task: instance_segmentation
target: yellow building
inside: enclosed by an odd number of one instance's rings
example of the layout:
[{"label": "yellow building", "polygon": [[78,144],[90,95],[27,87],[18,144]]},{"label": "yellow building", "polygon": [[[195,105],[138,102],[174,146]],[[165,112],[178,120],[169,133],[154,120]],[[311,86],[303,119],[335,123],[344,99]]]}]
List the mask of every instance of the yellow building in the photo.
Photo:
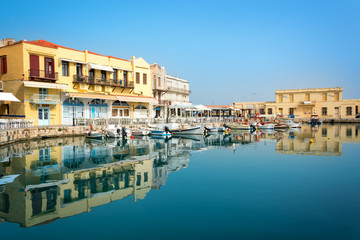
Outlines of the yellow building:
[{"label": "yellow building", "polygon": [[323,88],[305,89],[283,90],[276,90],[275,94],[276,98],[276,102],[236,102],[232,104],[234,108],[239,109],[248,114],[254,115],[255,114],[262,114],[278,116],[280,115],[284,116],[293,115],[297,118],[302,118],[307,119],[311,117],[311,115],[316,114],[325,119],[337,119],[354,118],[359,113],[360,99],[348,100],[343,100],[342,95],[343,89],[339,87],[334,88]]},{"label": "yellow building", "polygon": [[151,112],[150,103],[155,102],[152,96],[150,65],[142,58],[127,60],[111,56],[106,56],[85,50],[83,51],[72,49],[42,40],[32,41],[9,42],[4,46],[0,47],[0,60],[1,66],[0,79],[3,83],[4,91],[10,92],[23,102],[9,104],[0,108],[0,116],[5,117],[33,119],[35,125],[71,125],[79,118],[141,118],[150,116]]}]

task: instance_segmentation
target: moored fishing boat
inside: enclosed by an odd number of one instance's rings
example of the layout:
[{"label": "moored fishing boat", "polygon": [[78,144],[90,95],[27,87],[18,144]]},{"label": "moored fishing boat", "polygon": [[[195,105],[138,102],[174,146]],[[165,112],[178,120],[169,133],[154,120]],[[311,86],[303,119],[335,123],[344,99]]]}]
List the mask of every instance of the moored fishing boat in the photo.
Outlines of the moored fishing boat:
[{"label": "moored fishing boat", "polygon": [[121,137],[122,134],[121,127],[119,127],[116,125],[108,125],[108,126],[105,130],[105,132],[106,136],[112,138]]},{"label": "moored fishing boat", "polygon": [[294,128],[301,128],[302,127],[302,123],[301,122],[297,122],[299,123],[292,121],[294,120],[289,120],[285,123],[289,126],[287,127]]},{"label": "moored fishing boat", "polygon": [[239,130],[250,130],[254,129],[254,126],[250,125],[252,124],[246,123],[242,123],[238,124],[227,124],[226,126],[230,128],[230,129]]},{"label": "moored fishing boat", "polygon": [[260,129],[273,129],[275,128],[275,124],[271,123],[258,123],[257,128]]},{"label": "moored fishing boat", "polygon": [[131,134],[134,136],[146,136],[150,134],[150,130],[146,129],[134,129],[136,130],[131,130]]},{"label": "moored fishing boat", "polygon": [[93,139],[102,139],[103,135],[102,133],[94,130],[89,130],[91,131],[87,131],[84,133],[86,138]]},{"label": "moored fishing boat", "polygon": [[204,124],[199,125],[201,126],[191,128],[177,129],[170,129],[174,136],[179,135],[202,135],[204,134],[205,126]]},{"label": "moored fishing boat", "polygon": [[150,133],[153,137],[153,135],[156,136],[172,136],[172,133],[170,132],[168,132],[164,130],[156,129],[152,129],[154,130],[150,130]]},{"label": "moored fishing boat", "polygon": [[276,123],[274,127],[276,129],[284,129],[289,128],[287,124],[283,123]]}]

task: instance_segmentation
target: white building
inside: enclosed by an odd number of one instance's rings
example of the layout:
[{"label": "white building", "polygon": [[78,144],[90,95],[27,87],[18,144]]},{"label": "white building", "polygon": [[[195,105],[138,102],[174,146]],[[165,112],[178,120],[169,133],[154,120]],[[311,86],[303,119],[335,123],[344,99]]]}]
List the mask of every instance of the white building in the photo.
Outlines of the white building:
[{"label": "white building", "polygon": [[189,97],[191,92],[189,89],[189,82],[186,80],[176,77],[168,75],[166,76],[167,88],[167,93],[166,95],[169,106],[169,111],[170,117],[173,116],[182,117],[186,117],[186,113],[187,109],[192,109],[193,107],[190,101]]}]

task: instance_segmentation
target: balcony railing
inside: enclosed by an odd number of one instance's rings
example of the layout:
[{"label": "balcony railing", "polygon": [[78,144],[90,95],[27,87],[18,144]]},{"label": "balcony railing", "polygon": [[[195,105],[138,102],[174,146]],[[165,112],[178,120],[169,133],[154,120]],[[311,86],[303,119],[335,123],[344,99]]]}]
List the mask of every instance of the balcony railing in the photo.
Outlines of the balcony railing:
[{"label": "balcony railing", "polygon": [[109,86],[114,87],[133,88],[134,88],[134,82],[132,81],[117,80],[113,79],[108,79],[94,78],[90,76],[86,76],[74,75],[74,78],[73,83],[79,83],[93,85]]},{"label": "balcony railing", "polygon": [[187,94],[191,94],[191,91],[187,89],[172,87],[168,87],[167,90],[173,92],[183,93]]},{"label": "balcony railing", "polygon": [[159,87],[157,83],[156,86],[152,89],[154,90],[163,91],[167,91],[167,87],[162,85],[160,86]]},{"label": "balcony railing", "polygon": [[30,97],[30,103],[39,104],[56,104],[60,102],[60,99],[58,95],[40,94],[31,94]]},{"label": "balcony railing", "polygon": [[48,71],[41,70],[37,69],[29,69],[29,76],[30,80],[47,80],[54,81],[58,80],[58,72]]}]

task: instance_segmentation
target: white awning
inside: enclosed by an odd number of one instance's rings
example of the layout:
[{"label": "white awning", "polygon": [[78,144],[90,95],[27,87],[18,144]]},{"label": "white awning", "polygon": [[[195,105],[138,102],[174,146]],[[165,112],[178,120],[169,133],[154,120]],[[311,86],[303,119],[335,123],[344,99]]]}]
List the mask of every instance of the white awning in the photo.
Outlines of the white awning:
[{"label": "white awning", "polygon": [[201,105],[196,105],[195,108],[200,111],[210,111],[211,109],[205,106],[200,104]]},{"label": "white awning", "polygon": [[99,65],[93,63],[89,63],[89,65],[90,69],[94,69],[108,71],[112,72],[114,71],[112,67],[109,66]]},{"label": "white awning", "polygon": [[125,71],[132,72],[132,70],[123,68],[116,67],[112,66],[113,70],[114,69]]},{"label": "white awning", "polygon": [[9,101],[16,102],[20,102],[20,100],[15,97],[12,93],[2,92],[0,92],[0,101]]},{"label": "white awning", "polygon": [[64,89],[64,90],[68,89],[68,85],[66,84],[49,83],[45,82],[26,81],[25,81],[24,82],[24,86],[27,87],[42,88],[59,89]]},{"label": "white awning", "polygon": [[63,58],[59,58],[59,61],[73,62],[74,63],[87,64],[86,62],[78,61],[79,60],[74,60]]},{"label": "white awning", "polygon": [[116,98],[120,101],[130,102],[134,102],[151,103],[156,103],[157,101],[157,100],[151,97],[144,97],[138,96],[140,97],[134,96],[135,97],[130,96],[126,96],[116,95]]}]

